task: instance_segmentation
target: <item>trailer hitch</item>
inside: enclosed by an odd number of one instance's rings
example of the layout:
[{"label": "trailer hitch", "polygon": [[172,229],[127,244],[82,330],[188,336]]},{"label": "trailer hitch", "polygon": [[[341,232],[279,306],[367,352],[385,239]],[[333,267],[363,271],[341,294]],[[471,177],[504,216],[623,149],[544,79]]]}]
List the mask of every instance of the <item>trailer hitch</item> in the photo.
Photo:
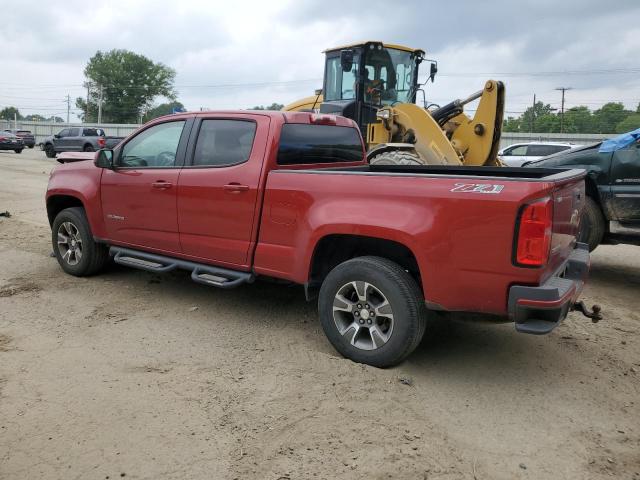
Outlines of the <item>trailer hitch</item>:
[{"label": "trailer hitch", "polygon": [[572,311],[578,311],[582,313],[585,317],[591,318],[592,322],[595,323],[599,322],[602,318],[601,311],[601,307],[597,304],[592,306],[591,310],[585,305],[583,301],[575,302],[571,308]]}]

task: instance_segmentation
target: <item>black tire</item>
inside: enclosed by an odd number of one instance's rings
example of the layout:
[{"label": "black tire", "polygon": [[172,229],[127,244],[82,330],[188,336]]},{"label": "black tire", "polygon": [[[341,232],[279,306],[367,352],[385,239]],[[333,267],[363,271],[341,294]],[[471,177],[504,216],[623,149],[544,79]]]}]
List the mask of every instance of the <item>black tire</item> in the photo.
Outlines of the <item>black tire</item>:
[{"label": "black tire", "polygon": [[[359,363],[363,363],[382,368],[393,366],[401,362],[418,346],[425,332],[427,321],[427,311],[421,290],[415,280],[399,265],[385,258],[370,256],[364,256],[345,261],[336,267],[327,275],[320,289],[318,305],[321,324],[327,337],[336,350],[345,357]],[[343,331],[341,336],[338,321],[334,319],[334,303],[339,293],[352,282],[367,282],[386,298],[393,316],[392,327],[385,344],[366,350],[351,343],[358,337],[358,333],[351,335],[352,330]],[[362,324],[363,313],[357,318],[354,313],[352,322],[356,323],[356,317]],[[364,303],[356,298],[355,303]],[[373,322],[385,314],[380,314]],[[373,334],[366,334],[373,339]],[[366,332],[371,332],[367,327]],[[343,313],[347,316],[352,314]]]},{"label": "black tire", "polygon": [[393,151],[389,151],[375,156],[369,160],[369,163],[373,165],[424,165],[425,163],[416,154],[409,151],[401,150],[395,150]]},{"label": "black tire", "polygon": [[578,235],[578,241],[589,244],[589,250],[593,251],[602,241],[606,230],[605,221],[602,211],[599,206],[591,197],[587,196],[584,208],[580,222],[580,231]]},{"label": "black tire", "polygon": [[29,145],[28,147],[29,149],[33,149],[34,147],[34,145]]},{"label": "black tire", "polygon": [[87,144],[83,147],[83,151],[86,152],[94,152],[95,150],[92,145],[88,144]]},{"label": "black tire", "polygon": [[[54,252],[57,260],[63,270],[67,273],[78,277],[94,275],[104,268],[109,259],[108,247],[102,244],[96,243],[93,238],[90,227],[84,209],[80,207],[71,207],[63,210],[56,216],[52,226],[52,243]],[[77,232],[76,237],[80,238],[79,246],[80,244],[81,256],[78,260],[76,256],[77,263],[71,264],[71,254],[67,257],[63,254],[64,246],[59,245],[59,232],[62,226],[62,235],[66,237],[65,233],[69,224],[73,226]]]},{"label": "black tire", "polygon": [[45,153],[48,158],[55,158],[56,154],[56,153],[52,144],[46,144],[44,147],[44,149]]},{"label": "black tire", "polygon": [[17,154],[21,154],[23,149],[16,149],[13,151]]}]

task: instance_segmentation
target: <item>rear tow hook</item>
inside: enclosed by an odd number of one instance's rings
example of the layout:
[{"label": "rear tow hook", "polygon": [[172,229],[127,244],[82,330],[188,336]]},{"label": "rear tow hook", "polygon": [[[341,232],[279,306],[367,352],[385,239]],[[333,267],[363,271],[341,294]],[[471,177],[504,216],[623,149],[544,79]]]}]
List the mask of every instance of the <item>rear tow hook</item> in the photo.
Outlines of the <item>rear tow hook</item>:
[{"label": "rear tow hook", "polygon": [[583,301],[579,301],[574,303],[571,309],[573,311],[578,311],[582,313],[585,317],[591,318],[592,322],[595,323],[599,322],[602,318],[601,311],[601,307],[598,305],[593,305],[591,310],[585,305]]}]

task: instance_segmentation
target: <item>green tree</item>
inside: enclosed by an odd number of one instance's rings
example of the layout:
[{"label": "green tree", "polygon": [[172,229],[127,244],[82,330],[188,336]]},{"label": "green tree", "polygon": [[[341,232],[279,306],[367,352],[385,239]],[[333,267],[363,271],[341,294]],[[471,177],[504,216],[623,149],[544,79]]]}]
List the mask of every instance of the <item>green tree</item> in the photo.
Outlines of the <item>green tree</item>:
[{"label": "green tree", "polygon": [[624,105],[621,103],[611,102],[604,105],[593,113],[594,117],[594,124],[596,131],[595,133],[612,133],[616,131],[616,126],[633,112],[624,109]]},{"label": "green tree", "polygon": [[545,133],[555,133],[560,132],[560,118],[557,114],[553,113],[546,113],[535,119],[535,128],[534,132]]},{"label": "green tree", "polygon": [[184,106],[181,102],[175,101],[173,102],[163,103],[153,108],[144,114],[143,119],[144,122],[151,120],[158,117],[171,114],[175,111],[186,111]]},{"label": "green tree", "polygon": [[564,124],[564,131],[568,133],[593,133],[595,128],[594,123],[594,118],[588,107],[584,106],[579,106],[568,109],[565,113]]},{"label": "green tree", "polygon": [[85,122],[97,120],[98,102],[102,97],[102,121],[109,123],[133,123],[138,122],[141,113],[150,109],[155,98],[159,96],[163,96],[171,100],[175,100],[176,93],[173,86],[176,73],[173,69],[161,63],[155,63],[146,57],[127,50],[114,49],[108,52],[98,51],[89,61],[84,70],[85,79],[85,86],[89,93],[89,106],[84,98],[80,97],[76,98],[76,107],[84,112],[88,112],[87,118],[81,115]]},{"label": "green tree", "polygon": [[640,112],[638,113],[633,113],[626,117],[626,118],[616,125],[615,130],[616,133],[624,133],[640,128]]},{"label": "green tree", "polygon": [[46,120],[47,119],[43,116],[39,114],[31,114],[24,117],[24,120],[29,121],[36,121],[41,122]]},{"label": "green tree", "polygon": [[277,110],[275,111],[281,110],[284,106],[284,104],[280,104],[275,102],[270,105],[266,106],[259,105],[261,106],[255,106],[250,109],[252,110]]},{"label": "green tree", "polygon": [[[527,108],[520,118],[520,131],[527,132],[543,132],[543,130],[539,130],[539,125],[540,119],[549,115],[553,114],[554,110],[551,106],[540,101],[535,103],[532,107]],[[543,121],[543,125],[548,126],[549,120]]]},{"label": "green tree", "polygon": [[64,123],[64,119],[60,118],[62,117],[55,116],[51,116],[47,118],[46,121],[50,122],[59,123]]},{"label": "green tree", "polygon": [[4,109],[0,110],[0,119],[9,120],[13,120],[17,117],[18,120],[22,120],[23,118],[19,111],[16,107],[10,106],[12,107],[5,107]]},{"label": "green tree", "polygon": [[503,131],[506,132],[520,132],[521,130],[521,118],[519,117],[509,117],[503,121]]}]

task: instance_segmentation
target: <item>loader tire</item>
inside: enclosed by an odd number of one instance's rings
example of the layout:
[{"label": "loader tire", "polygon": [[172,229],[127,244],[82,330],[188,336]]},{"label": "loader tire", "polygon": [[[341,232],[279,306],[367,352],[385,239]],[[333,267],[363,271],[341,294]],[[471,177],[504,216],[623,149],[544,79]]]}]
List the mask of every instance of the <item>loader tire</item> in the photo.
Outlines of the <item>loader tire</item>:
[{"label": "loader tire", "polygon": [[425,163],[421,160],[419,156],[412,152],[401,150],[395,150],[382,153],[371,158],[369,162],[372,165],[425,165]]}]

